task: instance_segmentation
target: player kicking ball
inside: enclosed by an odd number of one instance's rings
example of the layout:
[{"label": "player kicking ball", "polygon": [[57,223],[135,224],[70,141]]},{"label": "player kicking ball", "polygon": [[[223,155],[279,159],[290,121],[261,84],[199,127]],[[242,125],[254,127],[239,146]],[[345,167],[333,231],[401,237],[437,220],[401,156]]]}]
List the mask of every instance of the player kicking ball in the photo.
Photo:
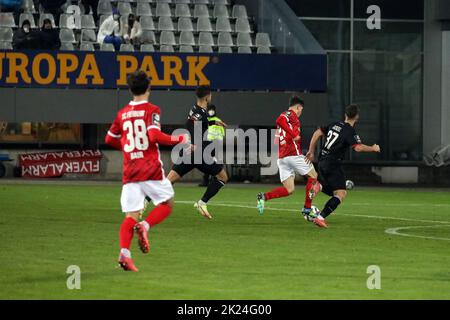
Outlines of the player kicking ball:
[{"label": "player kicking ball", "polygon": [[322,185],[322,192],[331,197],[325,205],[322,211],[313,221],[317,226],[326,228],[328,226],[325,220],[344,200],[347,194],[346,187],[346,180],[341,163],[348,148],[351,147],[357,152],[380,152],[380,147],[376,144],[369,146],[362,144],[360,137],[357,134],[354,127],[359,119],[359,108],[355,105],[349,105],[345,111],[345,121],[334,122],[327,126],[322,127],[316,130],[311,140],[307,156],[310,161],[314,161],[314,151],[318,141],[323,136],[326,138],[319,155],[318,169],[319,173],[319,180]]},{"label": "player kicking ball", "polygon": [[295,173],[299,174],[303,176],[308,176],[306,187],[305,201],[302,213],[308,221],[312,221],[315,217],[311,209],[313,199],[320,190],[320,184],[317,180],[317,174],[311,162],[302,154],[301,147],[301,125],[299,119],[302,113],[304,105],[304,101],[299,97],[295,95],[290,98],[289,105],[289,109],[281,114],[276,121],[279,150],[278,154],[279,158],[277,162],[279,170],[280,179],[283,186],[266,193],[259,193],[257,196],[257,208],[261,214],[264,212],[265,202],[277,198],[286,197],[292,194],[295,190]]},{"label": "player kicking ball", "polygon": [[[119,111],[105,138],[105,142],[113,147],[122,151],[123,157],[123,184],[120,202],[125,218],[121,225],[119,234],[120,246],[119,265],[126,271],[138,271],[132,259],[130,249],[132,239],[135,231],[138,237],[138,243],[142,253],[148,253],[150,248],[147,231],[160,223],[170,215],[173,205],[174,191],[170,182],[164,175],[158,145],[173,145],[187,142],[188,136],[170,136],[161,132],[160,117],[160,108],[148,102],[150,91],[150,81],[144,71],[137,71],[126,76],[129,89],[133,95],[133,99],[129,104]],[[137,223],[144,208],[144,200],[147,195],[151,198],[155,206],[143,222]]]}]

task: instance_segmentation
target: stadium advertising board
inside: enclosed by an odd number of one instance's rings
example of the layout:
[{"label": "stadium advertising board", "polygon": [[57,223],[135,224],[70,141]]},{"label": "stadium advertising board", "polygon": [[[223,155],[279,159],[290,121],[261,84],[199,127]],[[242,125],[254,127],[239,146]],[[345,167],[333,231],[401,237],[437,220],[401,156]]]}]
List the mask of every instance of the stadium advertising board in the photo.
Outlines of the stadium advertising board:
[{"label": "stadium advertising board", "polygon": [[60,87],[83,88],[109,88],[126,87],[126,74],[139,68],[147,72],[152,81],[152,88],[157,89],[191,89],[201,84],[210,84],[214,89],[229,90],[295,90],[321,92],[326,90],[327,70],[327,64],[326,55],[238,54],[171,54],[155,53],[151,54],[137,53],[84,52],[19,51],[0,51],[0,86],[9,87]]}]

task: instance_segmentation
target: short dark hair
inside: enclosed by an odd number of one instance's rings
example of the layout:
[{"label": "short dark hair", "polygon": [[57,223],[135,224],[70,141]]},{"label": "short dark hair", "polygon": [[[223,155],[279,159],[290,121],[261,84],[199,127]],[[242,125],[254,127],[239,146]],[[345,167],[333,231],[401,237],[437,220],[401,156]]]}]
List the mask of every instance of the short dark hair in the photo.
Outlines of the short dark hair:
[{"label": "short dark hair", "polygon": [[298,95],[294,95],[290,97],[289,103],[289,107],[295,106],[295,105],[299,104],[303,106],[304,106],[304,100],[299,97]]},{"label": "short dark hair", "polygon": [[197,88],[196,93],[197,98],[202,99],[209,95],[211,93],[211,89],[209,85],[202,85]]},{"label": "short dark hair", "polygon": [[141,70],[137,70],[137,71],[131,73],[127,75],[127,83],[131,92],[136,96],[144,94],[149,88],[150,86],[150,81],[145,72]]},{"label": "short dark hair", "polygon": [[350,119],[354,119],[359,113],[359,107],[357,105],[351,104],[352,105],[347,106],[345,110],[345,115]]}]

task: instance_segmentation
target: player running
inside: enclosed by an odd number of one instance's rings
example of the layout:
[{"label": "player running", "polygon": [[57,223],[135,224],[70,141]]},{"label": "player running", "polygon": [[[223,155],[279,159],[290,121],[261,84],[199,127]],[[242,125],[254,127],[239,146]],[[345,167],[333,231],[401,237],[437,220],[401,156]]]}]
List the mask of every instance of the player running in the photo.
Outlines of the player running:
[{"label": "player running", "polygon": [[359,118],[359,108],[355,105],[349,105],[345,111],[345,121],[334,122],[327,126],[318,128],[312,137],[307,155],[308,159],[314,161],[314,151],[317,143],[321,136],[326,136],[326,140],[319,155],[318,172],[319,170],[319,180],[322,185],[322,192],[331,197],[324,207],[320,214],[312,221],[320,227],[327,227],[326,218],[343,202],[347,194],[346,189],[346,179],[342,169],[341,162],[347,149],[351,147],[357,152],[380,152],[380,147],[376,144],[369,146],[362,144],[360,137],[357,134],[354,127]]},{"label": "player running", "polygon": [[[222,187],[227,183],[228,177],[223,165],[218,163],[216,158],[209,154],[203,154],[204,150],[211,142],[206,139],[206,133],[209,125],[219,125],[226,127],[225,123],[221,121],[209,121],[207,108],[212,98],[211,87],[204,85],[197,87],[196,94],[197,102],[190,110],[186,124],[186,129],[189,131],[193,145],[192,152],[186,155],[189,159],[188,163],[179,163],[174,165],[168,175],[170,182],[174,183],[181,179],[184,175],[196,168],[204,174],[208,174],[214,177],[209,183],[203,197],[194,204],[200,214],[209,219],[213,219],[208,211],[207,206],[208,201],[217,194]],[[194,136],[196,127],[201,131],[196,133],[201,135],[202,142],[194,141]],[[195,157],[196,152],[201,153],[200,157]],[[197,159],[200,163],[195,163]],[[187,152],[185,149],[183,152]]]},{"label": "player running", "polygon": [[[172,211],[174,191],[169,180],[165,177],[159,151],[158,144],[171,145],[187,142],[188,136],[172,136],[162,133],[160,127],[160,108],[148,102],[150,91],[150,82],[146,74],[142,71],[137,71],[128,75],[127,82],[130,90],[133,95],[133,99],[129,104],[119,111],[105,138],[105,142],[117,149],[123,150],[123,184],[121,198],[121,207],[126,216],[120,227],[120,246],[119,265],[126,271],[138,271],[131,257],[130,247],[134,232],[137,234],[139,246],[143,253],[149,252],[148,230],[166,219]],[[140,215],[144,208],[144,199],[147,195],[151,198],[155,206],[144,221],[138,223]]]},{"label": "player running", "polygon": [[320,190],[320,184],[317,180],[317,174],[311,162],[302,154],[301,143],[301,125],[299,119],[302,113],[304,105],[304,101],[299,97],[295,95],[290,98],[289,105],[289,109],[281,114],[276,120],[278,136],[279,153],[278,165],[281,183],[284,185],[266,193],[258,193],[257,198],[257,207],[261,215],[264,211],[265,202],[272,199],[284,197],[291,195],[295,189],[295,174],[297,173],[303,176],[308,176],[304,206],[302,210],[302,214],[307,217],[308,221],[311,221],[310,217],[312,200]]}]

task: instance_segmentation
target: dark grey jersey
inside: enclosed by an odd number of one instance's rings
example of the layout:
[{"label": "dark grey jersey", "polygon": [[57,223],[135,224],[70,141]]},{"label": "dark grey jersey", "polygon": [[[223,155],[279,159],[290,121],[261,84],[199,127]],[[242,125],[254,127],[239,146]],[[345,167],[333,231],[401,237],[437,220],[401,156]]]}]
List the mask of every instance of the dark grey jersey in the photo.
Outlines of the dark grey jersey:
[{"label": "dark grey jersey", "polygon": [[361,144],[361,140],[354,128],[349,124],[342,121],[338,121],[327,126],[320,127],[325,136],[324,142],[320,153],[319,160],[323,160],[328,159],[341,161],[344,157],[347,149],[356,145]]}]

